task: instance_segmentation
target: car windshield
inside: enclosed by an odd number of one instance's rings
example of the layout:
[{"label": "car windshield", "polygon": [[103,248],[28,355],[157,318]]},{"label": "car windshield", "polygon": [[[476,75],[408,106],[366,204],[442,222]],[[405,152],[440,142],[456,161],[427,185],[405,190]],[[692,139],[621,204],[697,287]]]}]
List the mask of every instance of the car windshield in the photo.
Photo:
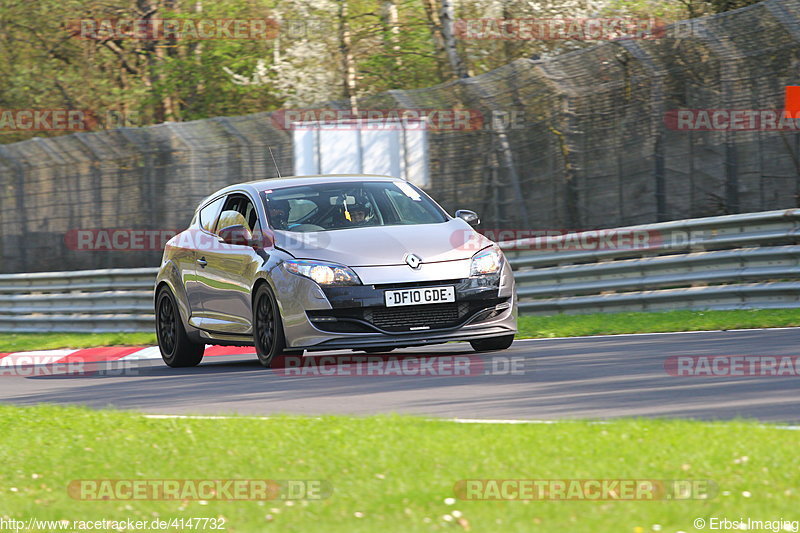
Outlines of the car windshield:
[{"label": "car windshield", "polygon": [[423,192],[408,182],[348,182],[344,183],[323,183],[262,191],[262,195],[270,225],[273,229],[302,232],[338,230],[359,227],[442,223],[447,221],[447,215]]}]

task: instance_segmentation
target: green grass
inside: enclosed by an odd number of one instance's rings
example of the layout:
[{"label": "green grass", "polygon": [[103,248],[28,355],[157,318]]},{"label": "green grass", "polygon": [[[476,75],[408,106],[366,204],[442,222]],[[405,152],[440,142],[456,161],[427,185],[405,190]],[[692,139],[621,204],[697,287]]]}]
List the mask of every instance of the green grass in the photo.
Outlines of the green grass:
[{"label": "green grass", "polygon": [[[698,517],[797,518],[799,474],[796,455],[797,433],[748,422],[710,423],[675,420],[622,420],[599,425],[587,422],[517,425],[473,425],[398,416],[247,419],[146,419],[134,413],[73,408],[0,406],[0,517],[79,520],[226,517],[229,532],[288,531],[398,531],[464,531],[467,524],[471,531],[648,532],[657,524],[662,532],[695,531],[691,522]],[[65,488],[72,479],[166,479],[279,479],[324,480],[333,485],[333,496],[323,500],[294,502],[294,506],[282,501],[208,502],[121,501],[92,502],[70,499]],[[444,499],[454,497],[453,485],[460,479],[709,479],[719,486],[719,494],[707,500],[599,502],[583,501],[459,501],[449,506]],[[456,510],[468,524],[445,521]]]},{"label": "green grass", "polygon": [[33,350],[40,350],[66,348],[85,348],[101,346],[126,345],[124,346],[153,345],[157,343],[155,333],[104,333],[98,334],[76,333],[43,333],[29,334],[25,333],[13,334],[0,334],[0,352],[9,352]]},{"label": "green grass", "polygon": [[602,313],[579,315],[520,316],[518,338],[565,337],[604,334],[693,331],[800,326],[800,309],[764,309],[760,310],[692,311],[641,312],[619,313]]},{"label": "green grass", "polygon": [[[771,310],[696,311],[672,311],[652,313],[603,313],[580,315],[520,316],[518,338],[536,338],[563,337],[604,334],[714,330],[800,326],[800,309],[777,309]],[[116,345],[156,345],[156,334],[136,333],[88,334],[47,333],[43,334],[0,334],[0,352],[65,348],[81,348]]]}]

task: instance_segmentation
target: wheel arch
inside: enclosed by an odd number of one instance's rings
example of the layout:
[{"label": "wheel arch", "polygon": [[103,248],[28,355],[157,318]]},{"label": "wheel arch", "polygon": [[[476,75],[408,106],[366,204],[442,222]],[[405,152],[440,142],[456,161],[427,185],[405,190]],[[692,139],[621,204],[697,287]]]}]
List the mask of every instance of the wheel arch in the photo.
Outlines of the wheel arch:
[{"label": "wheel arch", "polygon": [[171,294],[176,303],[181,320],[186,331],[188,332],[194,329],[189,325],[190,311],[189,313],[188,303],[183,300],[175,289],[174,285],[169,278],[163,278],[158,280],[154,291],[154,309],[157,313],[157,301],[159,293],[164,289],[168,290]]},{"label": "wheel arch", "polygon": [[272,292],[274,297],[275,290],[271,283],[264,277],[259,277],[255,282],[252,288],[251,293],[251,301],[252,309],[255,310],[255,301],[256,295],[260,287],[265,284],[269,287]]}]

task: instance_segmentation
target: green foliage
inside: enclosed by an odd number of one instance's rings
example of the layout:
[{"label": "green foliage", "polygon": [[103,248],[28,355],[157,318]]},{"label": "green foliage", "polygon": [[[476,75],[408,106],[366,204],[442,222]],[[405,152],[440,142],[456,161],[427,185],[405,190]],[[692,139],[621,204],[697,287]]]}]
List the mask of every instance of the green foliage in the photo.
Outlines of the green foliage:
[{"label": "green foliage", "polygon": [[[392,89],[412,89],[431,86],[452,79],[447,60],[434,42],[438,31],[425,6],[433,5],[432,13],[438,13],[439,0],[347,0],[347,16],[339,17],[339,0],[320,2],[312,0],[106,0],[5,0],[0,6],[0,109],[90,109],[100,120],[99,128],[144,125],[268,111],[283,107],[306,106],[343,97],[342,36],[345,29],[351,35],[351,51],[356,68],[357,95],[364,96]],[[542,2],[480,0],[456,3],[457,19],[494,18],[561,18],[593,16],[653,16],[669,22],[683,18],[724,11],[750,4],[752,0],[687,0],[683,3],[652,0],[609,0],[599,12],[577,4],[551,0]],[[270,19],[279,24],[276,35],[260,40],[188,40],[82,39],[75,37],[79,20],[142,19]],[[520,58],[551,55],[594,44],[588,41],[528,40],[459,40],[455,44],[473,76]],[[59,133],[0,131],[0,143]],[[309,25],[303,33],[291,31],[297,23]],[[386,15],[388,6],[396,7],[396,21]]]}]

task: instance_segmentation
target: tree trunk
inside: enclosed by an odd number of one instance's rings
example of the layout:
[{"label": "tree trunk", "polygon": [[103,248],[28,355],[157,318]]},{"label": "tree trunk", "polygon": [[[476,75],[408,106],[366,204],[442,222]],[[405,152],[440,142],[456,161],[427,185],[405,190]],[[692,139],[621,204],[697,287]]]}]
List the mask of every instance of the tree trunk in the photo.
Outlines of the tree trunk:
[{"label": "tree trunk", "polygon": [[400,53],[401,49],[399,41],[399,37],[400,31],[398,9],[395,0],[383,0],[381,7],[381,18],[384,28],[384,40],[386,48],[390,53],[394,60],[395,67],[401,68],[403,64]]},{"label": "tree trunk", "polygon": [[348,19],[349,13],[348,11],[347,0],[339,0],[338,5],[339,41],[339,45],[342,64],[343,82],[343,97],[349,100],[352,112],[357,112],[356,85],[356,72],[355,63],[352,50],[352,37]]},{"label": "tree trunk", "polygon": [[441,21],[438,14],[438,9],[436,4],[436,0],[423,0],[423,4],[431,31],[431,36],[434,44],[437,67],[437,73],[440,80],[445,81],[446,50],[442,36],[441,25]]},{"label": "tree trunk", "polygon": [[466,66],[460,55],[456,46],[456,39],[454,33],[455,16],[453,2],[452,0],[442,0],[440,13],[441,21],[441,32],[450,65],[453,75],[457,78],[465,78],[469,77]]},{"label": "tree trunk", "polygon": [[[141,70],[143,82],[151,93],[155,93],[155,86],[159,80],[158,74],[155,72],[156,66],[156,41],[151,39],[140,42],[139,48],[143,53],[145,65]],[[157,3],[150,0],[136,0],[136,6],[138,13],[139,19],[151,20],[158,11],[158,7]],[[167,116],[168,108],[163,100],[159,100],[159,104],[154,109],[152,118],[154,123],[161,123],[165,121]]]}]

